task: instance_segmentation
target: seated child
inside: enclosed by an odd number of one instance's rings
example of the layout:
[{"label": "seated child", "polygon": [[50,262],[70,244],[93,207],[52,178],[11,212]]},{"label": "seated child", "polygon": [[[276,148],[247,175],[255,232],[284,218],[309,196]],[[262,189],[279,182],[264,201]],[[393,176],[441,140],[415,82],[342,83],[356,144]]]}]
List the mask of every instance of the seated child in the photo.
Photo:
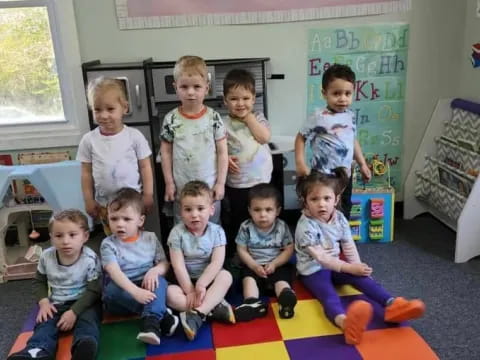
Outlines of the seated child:
[{"label": "seated child", "polygon": [[168,241],[172,265],[178,285],[169,285],[168,305],[181,312],[180,317],[185,334],[189,340],[193,340],[208,315],[212,315],[212,319],[228,323],[236,323],[231,306],[223,299],[232,282],[232,277],[228,271],[222,269],[224,263],[226,239],[222,227],[209,221],[209,217],[214,213],[213,195],[211,190],[207,184],[201,181],[191,181],[184,186],[180,194],[180,211],[182,222],[176,225],[169,234]]},{"label": "seated child", "polygon": [[87,218],[80,210],[70,209],[55,213],[49,221],[49,230],[52,246],[44,251],[40,258],[34,282],[34,290],[38,300],[39,310],[36,319],[36,325],[32,336],[23,350],[9,356],[8,360],[45,359],[54,359],[56,351],[59,331],[68,331],[73,329],[73,340],[71,352],[73,360],[95,360],[97,351],[99,336],[99,328],[101,308],[100,302],[101,284],[101,274],[100,263],[94,251],[84,245],[89,237],[89,231]]},{"label": "seated child", "polygon": [[[326,315],[329,320],[344,331],[346,344],[357,344],[361,342],[363,333],[371,319],[373,310],[371,304],[362,300],[354,301],[348,308],[346,313],[334,286],[337,285],[350,284],[381,305],[385,307],[384,319],[388,322],[399,322],[423,316],[425,304],[419,300],[407,300],[402,297],[393,297],[380,285],[371,278],[372,268],[361,262],[356,246],[352,238],[349,224],[345,217],[336,207],[340,199],[341,193],[348,181],[348,176],[343,168],[337,168],[329,175],[313,171],[307,176],[300,179],[297,185],[297,192],[303,203],[303,213],[298,222],[295,234],[295,248],[297,255],[297,269],[300,275],[300,280],[322,304]],[[340,251],[344,254],[345,260],[339,259]]]},{"label": "seated child", "polygon": [[235,309],[235,317],[237,321],[247,321],[267,315],[267,306],[259,298],[259,284],[264,288],[269,286],[274,288],[279,304],[279,314],[281,318],[290,318],[294,316],[294,308],[297,302],[297,298],[291,286],[294,275],[293,265],[287,262],[293,256],[294,246],[292,236],[287,224],[277,217],[281,211],[280,202],[280,194],[271,184],[258,184],[251,188],[248,197],[248,208],[251,218],[242,223],[236,239],[238,255],[244,264],[242,277],[244,302]]},{"label": "seated child", "polygon": [[141,230],[145,219],[142,195],[134,189],[124,188],[119,190],[114,198],[108,205],[108,216],[109,224],[113,234],[103,240],[100,249],[102,265],[110,279],[104,288],[103,299],[105,310],[111,314],[122,315],[133,313],[142,315],[142,324],[137,339],[146,343],[154,345],[160,344],[160,336],[165,335],[169,336],[173,334],[179,322],[178,317],[172,315],[166,305],[167,283],[163,276],[167,271],[168,265],[163,248],[154,233]]}]

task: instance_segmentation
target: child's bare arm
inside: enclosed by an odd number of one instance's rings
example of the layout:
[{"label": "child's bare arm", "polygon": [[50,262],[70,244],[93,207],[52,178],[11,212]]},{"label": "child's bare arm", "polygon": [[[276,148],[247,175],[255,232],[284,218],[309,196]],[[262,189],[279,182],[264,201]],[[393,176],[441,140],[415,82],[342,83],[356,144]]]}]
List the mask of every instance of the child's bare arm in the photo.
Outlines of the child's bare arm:
[{"label": "child's bare arm", "polygon": [[213,249],[210,262],[208,266],[204,270],[202,274],[198,279],[195,286],[201,286],[206,288],[215,278],[221,269],[222,269],[225,257],[225,247],[223,244],[222,246],[218,246]]},{"label": "child's bare arm", "polygon": [[126,291],[134,297],[136,301],[142,304],[148,304],[156,298],[155,294],[150,291],[141,288],[134,284],[123,272],[119,266],[116,262],[112,262],[104,266],[105,271],[108,273],[114,283],[121,288]]},{"label": "child's bare arm", "polygon": [[296,136],[295,141],[295,156],[296,170],[297,176],[305,176],[309,174],[310,170],[307,166],[305,162],[305,140],[303,136],[299,132]]},{"label": "child's bare arm", "polygon": [[258,121],[254,113],[249,113],[242,121],[247,125],[254,138],[261,144],[265,144],[270,141],[271,133],[269,128],[262,123]]},{"label": "child's bare arm", "polygon": [[170,257],[173,269],[177,280],[184,293],[187,294],[195,292],[195,289],[186,268],[184,256],[181,250],[177,250],[170,247]]},{"label": "child's bare arm", "polygon": [[256,262],[248,251],[247,247],[239,244],[237,244],[237,252],[240,258],[245,265],[253,271],[259,276],[264,278],[268,277],[263,266]]},{"label": "child's bare arm", "polygon": [[224,138],[217,141],[216,140],[217,163],[217,177],[216,182],[213,188],[215,200],[219,200],[223,199],[225,189],[225,185],[228,168],[228,153],[227,142],[226,138]]},{"label": "child's bare arm", "polygon": [[172,150],[173,148],[172,143],[162,140],[160,149],[161,157],[161,163],[165,184],[165,195],[164,197],[165,201],[175,201],[175,186],[173,177],[173,173]]},{"label": "child's bare arm", "polygon": [[371,172],[365,159],[360,145],[357,139],[355,139],[354,144],[354,158],[358,165],[359,165],[361,174],[362,174],[362,178],[367,182],[370,181],[371,177]]},{"label": "child's bare arm", "polygon": [[289,261],[292,256],[294,251],[294,247],[293,243],[288,245],[281,252],[272,262],[272,263],[275,267],[276,268],[283,265]]},{"label": "child's bare arm", "polygon": [[142,283],[142,287],[152,292],[156,290],[159,284],[158,279],[159,276],[164,276],[167,272],[169,265],[168,261],[163,260],[148,270],[143,279]]},{"label": "child's bare arm", "polygon": [[94,184],[92,172],[92,163],[82,162],[81,167],[81,184],[83,196],[85,204],[86,212],[92,217],[97,217],[99,213],[99,204],[95,201],[94,196]]},{"label": "child's bare arm", "polygon": [[143,199],[146,212],[150,212],[150,211],[153,206],[153,173],[151,163],[151,156],[147,157],[147,158],[139,160],[139,168],[142,184]]}]

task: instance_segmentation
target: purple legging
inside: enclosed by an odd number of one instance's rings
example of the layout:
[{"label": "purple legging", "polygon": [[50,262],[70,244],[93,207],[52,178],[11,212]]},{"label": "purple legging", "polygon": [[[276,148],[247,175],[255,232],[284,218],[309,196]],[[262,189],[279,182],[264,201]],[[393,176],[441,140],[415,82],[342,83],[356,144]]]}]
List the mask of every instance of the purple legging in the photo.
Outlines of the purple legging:
[{"label": "purple legging", "polygon": [[327,317],[333,324],[336,316],[345,313],[344,308],[336,291],[334,285],[342,285],[347,284],[351,285],[362,292],[371,299],[384,306],[388,300],[392,297],[385,289],[370,277],[359,276],[322,269],[308,276],[300,276],[300,279],[308,290],[320,301]]}]

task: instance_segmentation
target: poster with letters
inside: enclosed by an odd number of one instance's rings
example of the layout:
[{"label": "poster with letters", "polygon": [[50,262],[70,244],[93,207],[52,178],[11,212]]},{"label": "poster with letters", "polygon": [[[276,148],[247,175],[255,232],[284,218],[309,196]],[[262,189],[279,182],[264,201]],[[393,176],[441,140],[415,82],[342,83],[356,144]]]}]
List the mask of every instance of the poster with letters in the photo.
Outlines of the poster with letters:
[{"label": "poster with letters", "polygon": [[311,29],[308,36],[307,83],[307,117],[317,109],[325,107],[325,102],[322,96],[322,74],[333,63],[348,64],[356,74],[355,89],[351,109],[356,115],[357,137],[367,161],[371,163],[372,158],[390,164],[391,183],[395,188],[397,194],[401,192],[401,172],[406,72],[409,29],[407,24],[397,23],[359,26]]}]

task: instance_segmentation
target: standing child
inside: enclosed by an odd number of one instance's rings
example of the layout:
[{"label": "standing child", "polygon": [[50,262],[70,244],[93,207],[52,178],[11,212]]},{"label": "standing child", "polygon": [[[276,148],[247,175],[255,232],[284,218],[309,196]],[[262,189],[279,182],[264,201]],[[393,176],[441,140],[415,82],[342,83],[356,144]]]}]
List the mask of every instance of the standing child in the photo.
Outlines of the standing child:
[{"label": "standing child", "polygon": [[89,231],[87,218],[80,210],[70,209],[55,213],[49,221],[49,230],[52,246],[43,252],[40,258],[34,282],[34,288],[39,307],[34,332],[23,350],[9,356],[7,360],[48,359],[54,359],[57,346],[58,332],[73,330],[73,340],[71,352],[73,360],[95,360],[97,351],[99,338],[99,328],[101,307],[100,302],[101,284],[100,277],[101,273],[100,264],[94,251],[84,245],[89,237]]},{"label": "standing child", "polygon": [[[352,303],[348,308],[346,313],[338,295],[335,290],[334,285],[350,284],[381,305],[385,307],[384,319],[388,322],[400,322],[422,316],[425,309],[424,303],[419,300],[407,300],[401,297],[393,297],[381,286],[371,278],[372,268],[361,262],[356,246],[352,238],[349,224],[344,215],[335,208],[339,201],[341,191],[349,179],[343,168],[336,168],[333,173],[328,175],[314,171],[309,175],[299,181],[297,191],[304,207],[303,213],[298,222],[295,234],[295,248],[297,255],[297,269],[300,275],[300,280],[322,304],[326,315],[329,320],[344,331],[345,339],[348,344],[357,344],[361,342],[362,336],[372,316],[372,305],[366,301],[358,300]],[[345,260],[339,258],[340,252],[344,254]]]},{"label": "standing child", "polygon": [[172,265],[178,285],[170,285],[168,301],[171,307],[181,312],[180,317],[185,333],[189,340],[193,340],[208,315],[212,315],[212,319],[228,323],[236,323],[231,306],[223,299],[232,282],[232,277],[228,271],[222,269],[225,256],[225,235],[221,226],[208,221],[214,210],[211,191],[207,184],[201,181],[192,181],[185,185],[180,194],[180,202],[182,223],[176,225],[169,234],[168,242]]},{"label": "standing child", "polygon": [[177,317],[172,315],[166,307],[166,301],[167,283],[163,276],[167,271],[168,265],[163,248],[154,233],[141,230],[145,218],[142,197],[135,189],[125,188],[119,191],[108,206],[108,218],[113,234],[102,241],[100,250],[102,264],[111,281],[108,282],[104,289],[103,300],[106,311],[113,314],[122,315],[133,313],[142,315],[142,324],[137,339],[146,343],[156,345],[160,344],[160,336],[165,335],[169,336],[173,334],[179,322]]},{"label": "standing child", "polygon": [[230,223],[227,229],[227,255],[232,257],[235,250],[234,240],[238,232],[241,223],[249,218],[248,205],[248,192],[255,184],[270,183],[273,167],[272,158],[268,144],[270,137],[270,126],[263,113],[253,111],[255,100],[255,80],[253,74],[243,69],[233,69],[227,73],[223,83],[224,102],[229,113],[223,120],[227,131],[227,140],[229,160],[227,177],[226,196],[230,205]]},{"label": "standing child", "polygon": [[101,77],[90,82],[88,89],[88,101],[92,109],[94,120],[99,126],[83,136],[78,148],[77,159],[82,162],[81,179],[83,196],[87,213],[94,218],[100,217],[104,225],[104,229],[107,236],[111,234],[108,224],[106,206],[118,190],[124,187],[130,187],[143,193],[143,200],[147,213],[153,205],[153,174],[151,164],[151,151],[147,141],[142,133],[136,129],[124,125],[122,119],[128,110],[128,105],[123,84],[120,80]]},{"label": "standing child", "polygon": [[248,199],[248,210],[252,219],[242,223],[236,240],[238,253],[244,265],[242,277],[244,302],[235,309],[235,317],[237,321],[247,321],[267,315],[267,306],[259,298],[259,284],[264,288],[273,287],[279,303],[279,314],[281,318],[290,318],[294,316],[294,308],[297,302],[297,298],[291,286],[294,275],[293,265],[288,262],[293,255],[294,247],[292,236],[287,224],[277,217],[281,209],[279,192],[271,185],[267,184],[258,184],[250,189]]},{"label": "standing child", "polygon": [[174,201],[174,214],[176,223],[180,222],[178,196],[186,183],[193,180],[202,179],[213,189],[215,204],[215,214],[211,220],[218,224],[220,220],[220,200],[224,197],[226,175],[228,166],[228,158],[225,129],[219,114],[211,108],[204,105],[203,101],[209,90],[209,76],[205,62],[202,58],[195,56],[183,56],[177,62],[174,68],[174,84],[177,94],[182,104],[168,113],[164,119],[160,136],[161,140],[161,155],[162,167],[165,183],[165,201]]},{"label": "standing child", "polygon": [[[325,71],[322,78],[322,94],[327,104],[326,108],[316,110],[309,118],[297,135],[295,141],[296,176],[306,176],[313,169],[329,175],[336,167],[344,167],[350,179],[342,194],[340,208],[348,220],[350,216],[352,184],[352,160],[354,159],[360,167],[360,171],[365,182],[371,179],[371,173],[363,155],[359,142],[355,139],[356,133],[356,126],[353,112],[349,108],[352,102],[355,80],[355,74],[348,65],[334,64]],[[305,147],[311,151],[311,161],[307,164],[305,160]]]}]

